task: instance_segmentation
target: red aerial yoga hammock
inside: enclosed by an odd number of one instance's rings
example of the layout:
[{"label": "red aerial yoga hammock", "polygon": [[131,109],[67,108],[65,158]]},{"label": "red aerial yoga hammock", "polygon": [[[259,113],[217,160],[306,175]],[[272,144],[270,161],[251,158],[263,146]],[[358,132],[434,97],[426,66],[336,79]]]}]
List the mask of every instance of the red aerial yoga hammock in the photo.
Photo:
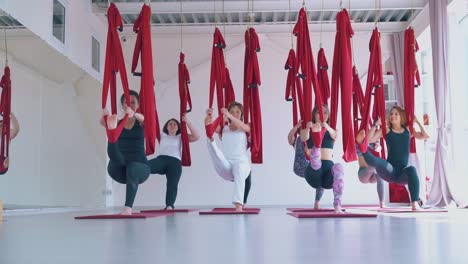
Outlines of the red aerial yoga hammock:
[{"label": "red aerial yoga hammock", "polygon": [[[288,71],[285,94],[285,101],[292,102],[293,116],[293,126],[295,126],[299,120],[299,114],[302,118],[304,115],[304,110],[302,98],[303,98],[302,89],[301,83],[299,77],[297,75],[298,65],[296,55],[294,49],[290,49],[284,68]],[[294,135],[297,136],[297,134]]]},{"label": "red aerial yoga hammock", "polygon": [[[225,65],[223,49],[227,46],[220,30],[216,27],[213,36],[213,40],[211,64],[210,80],[209,103],[209,108],[213,108],[215,89],[216,93],[218,112],[218,117],[214,120],[212,124],[205,126],[206,134],[208,138],[212,138],[218,126],[223,126],[223,116],[221,113],[221,109],[227,106],[229,100],[234,98],[234,93],[230,79],[225,77],[229,73]],[[222,91],[225,86],[226,88],[226,92]]]},{"label": "red aerial yoga hammock", "polygon": [[[404,45],[404,106],[406,114],[408,128],[409,128],[412,135],[414,132],[413,126],[414,120],[414,88],[421,84],[420,79],[418,68],[416,61],[415,54],[419,49],[419,47],[414,34],[414,30],[412,28],[408,28],[405,32]],[[416,149],[415,138],[412,136],[410,146],[410,153],[416,153]]]},{"label": "red aerial yoga hammock", "polygon": [[336,130],[337,120],[338,102],[339,86],[341,86],[341,102],[343,147],[344,152],[343,159],[347,162],[353,161],[357,159],[357,155],[355,149],[355,140],[351,115],[352,109],[351,105],[352,101],[353,79],[352,78],[352,55],[350,39],[354,33],[352,28],[347,10],[345,8],[337,14],[336,21],[337,31],[335,39],[335,43],[332,74],[331,95],[330,126]]},{"label": "red aerial yoga hammock", "polygon": [[[302,72],[297,74],[302,80],[303,95],[301,99],[303,102],[303,116],[301,112],[301,118],[303,119],[302,128],[305,128],[307,122],[312,121],[312,85],[316,96],[316,105],[322,105],[322,97],[317,78],[317,74],[314,62],[314,58],[312,52],[308,27],[308,21],[306,12],[304,8],[301,8],[298,16],[298,20],[293,30],[293,34],[297,37],[296,52],[297,50],[297,73],[300,68]],[[321,121],[323,119],[323,112],[322,107],[318,107]]]},{"label": "red aerial yoga hammock", "polygon": [[245,49],[244,72],[244,92],[243,96],[244,116],[244,121],[246,124],[250,122],[251,129],[250,133],[251,139],[250,146],[251,144],[251,157],[252,163],[260,164],[263,162],[262,128],[261,110],[259,94],[259,87],[261,83],[259,67],[257,54],[260,50],[260,46],[258,36],[254,28],[250,27],[245,31]]},{"label": "red aerial yoga hammock", "polygon": [[[108,25],[108,29],[105,61],[103,82],[102,101],[102,109],[106,109],[107,102],[109,91],[110,89],[111,103],[111,114],[113,115],[117,114],[117,102],[116,79],[117,72],[120,72],[120,74],[126,105],[130,107],[130,100],[127,75],[124,60],[122,49],[119,36],[117,30],[118,28],[121,32],[123,28],[121,15],[114,3],[111,3],[107,11]],[[116,143],[128,118],[128,114],[126,114],[116,129],[111,130],[107,128],[107,115],[104,116],[105,126],[109,143]]]},{"label": "red aerial yoga hammock", "polygon": [[[133,30],[137,35],[133,56],[132,67],[132,73],[136,76],[141,76],[140,99],[140,111],[145,117],[144,127],[146,147],[146,155],[152,155],[155,151],[155,143],[156,139],[160,140],[160,132],[159,121],[156,106],[154,90],[153,62],[152,57],[151,32],[151,27],[150,23],[151,19],[151,9],[149,5],[144,4],[140,13],[134,24]],[[140,54],[141,56],[141,73],[135,72]]]},{"label": "red aerial yoga hammock", "polygon": [[[328,105],[328,100],[330,97],[330,86],[328,74],[328,63],[326,58],[325,53],[323,48],[320,48],[317,58],[317,73],[318,83],[321,91],[322,101],[323,104]],[[316,101],[316,106],[319,105]]]},{"label": "red aerial yoga hammock", "polygon": [[[383,79],[382,62],[380,40],[380,33],[378,28],[374,28],[369,45],[370,51],[369,65],[363,109],[361,113],[362,120],[358,131],[364,130],[367,132],[363,142],[359,146],[361,152],[365,153],[368,146],[368,141],[367,134],[371,123],[371,107],[372,95],[374,95],[374,101],[372,115],[372,119],[376,120],[380,117],[383,123],[385,120],[385,99]],[[379,139],[382,149],[380,156],[381,158],[385,159],[385,150],[384,139],[386,136],[386,126],[382,125],[382,132],[383,138]]]},{"label": "red aerial yoga hammock", "polygon": [[189,89],[190,77],[189,72],[185,63],[185,54],[181,52],[180,55],[180,61],[178,67],[179,92],[180,102],[180,112],[181,128],[182,150],[182,158],[181,162],[182,166],[191,166],[191,159],[188,133],[187,128],[186,122],[182,121],[182,117],[187,113],[191,111],[192,105],[190,93]]},{"label": "red aerial yoga hammock", "polygon": [[1,138],[0,161],[0,173],[2,174],[7,173],[8,167],[4,168],[4,161],[9,155],[10,133],[10,125],[11,103],[11,90],[10,69],[7,65],[4,69],[4,74],[1,79],[0,84],[1,89],[2,87],[0,106],[0,113],[3,117],[2,125]]}]

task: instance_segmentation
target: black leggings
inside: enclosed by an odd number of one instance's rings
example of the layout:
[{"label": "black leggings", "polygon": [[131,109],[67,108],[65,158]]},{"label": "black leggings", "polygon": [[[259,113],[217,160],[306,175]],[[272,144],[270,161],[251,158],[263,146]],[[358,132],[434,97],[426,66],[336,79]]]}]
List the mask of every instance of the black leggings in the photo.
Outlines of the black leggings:
[{"label": "black leggings", "polygon": [[251,187],[251,172],[250,172],[248,177],[246,178],[245,182],[244,197],[244,201],[243,199],[244,204],[246,204],[248,199],[248,197]]},{"label": "black leggings", "polygon": [[332,189],[333,187],[334,178],[332,172],[332,168],[334,164],[332,161],[328,160],[322,160],[322,165],[318,170],[314,170],[311,166],[307,166],[304,176],[309,185],[316,189],[322,188],[327,189]]},{"label": "black leggings", "polygon": [[375,168],[379,176],[385,181],[393,183],[403,184],[407,184],[410,192],[411,200],[413,202],[419,201],[419,179],[417,173],[416,168],[412,166],[409,166],[401,168],[395,168],[388,162],[380,158],[376,157],[369,151],[362,154],[367,164]]},{"label": "black leggings", "polygon": [[122,184],[126,184],[126,197],[125,206],[129,207],[133,207],[133,205],[136,195],[138,189],[138,185],[146,181],[150,174],[150,168],[146,163],[134,161],[125,161],[124,157],[120,151],[117,143],[108,143],[107,153],[110,159],[107,169],[109,174],[111,178],[118,182]]},{"label": "black leggings", "polygon": [[174,209],[174,204],[176,200],[178,189],[178,184],[181,177],[182,171],[181,161],[174,157],[163,155],[161,155],[149,161],[149,163],[151,170],[151,174],[155,174],[166,175],[167,182],[166,189],[166,200],[165,198],[166,207],[173,207]]}]

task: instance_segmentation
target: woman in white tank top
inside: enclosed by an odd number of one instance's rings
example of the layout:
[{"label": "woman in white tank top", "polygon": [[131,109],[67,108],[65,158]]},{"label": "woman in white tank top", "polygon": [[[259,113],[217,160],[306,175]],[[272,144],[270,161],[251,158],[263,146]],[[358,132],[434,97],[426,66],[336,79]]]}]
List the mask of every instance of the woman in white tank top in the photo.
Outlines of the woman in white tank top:
[{"label": "woman in white tank top", "polygon": [[[237,102],[232,102],[227,109],[223,108],[221,112],[224,116],[223,124],[227,124],[223,128],[219,127],[216,130],[221,141],[221,150],[217,145],[213,138],[208,138],[207,141],[208,150],[214,166],[220,177],[235,184],[232,199],[237,211],[242,211],[247,199],[250,188],[250,179],[251,167],[247,151],[248,142],[246,133],[250,133],[250,125],[243,123],[243,105]],[[212,122],[212,117],[213,109],[208,109],[204,124],[209,126]]]},{"label": "woman in white tank top", "polygon": [[[167,180],[166,201],[165,200],[166,205],[165,209],[174,208],[174,204],[177,196],[178,186],[182,171],[181,159],[182,153],[181,125],[178,120],[172,118],[165,123],[161,135],[161,139],[159,143],[159,155],[148,162],[151,170],[151,174],[157,174],[166,175]],[[189,142],[196,142],[200,137],[197,131],[184,115],[181,121],[185,121],[190,132],[188,135],[189,137]]]}]

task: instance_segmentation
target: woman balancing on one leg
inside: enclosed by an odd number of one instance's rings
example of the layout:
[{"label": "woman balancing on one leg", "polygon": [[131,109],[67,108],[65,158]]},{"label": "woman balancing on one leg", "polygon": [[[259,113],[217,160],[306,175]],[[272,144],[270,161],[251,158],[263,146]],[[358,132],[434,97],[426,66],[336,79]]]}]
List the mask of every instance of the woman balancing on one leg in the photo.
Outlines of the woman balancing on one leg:
[{"label": "woman balancing on one leg", "polygon": [[[308,146],[303,143],[301,139],[296,136],[300,131],[301,123],[302,125],[302,120],[299,120],[297,124],[292,128],[288,134],[288,142],[291,146],[295,148],[295,155],[293,169],[294,173],[298,176],[304,178],[306,169],[310,166],[310,162],[308,159],[310,156],[310,150]],[[316,189],[314,209],[319,209],[319,203],[322,197],[324,192],[324,188],[320,187]]]},{"label": "woman balancing on one leg", "polygon": [[[228,181],[234,182],[235,186],[233,192],[232,201],[235,206],[236,211],[242,211],[247,200],[251,185],[251,167],[247,153],[247,146],[248,142],[246,133],[250,133],[250,125],[243,123],[243,105],[237,102],[231,102],[227,109],[223,108],[222,111],[225,120],[223,122],[228,123],[221,132],[221,127],[217,127],[216,131],[220,136],[222,146],[220,150],[213,138],[208,138],[207,142],[208,150],[214,166],[218,174],[224,179]],[[213,109],[208,109],[205,121],[206,126],[213,123],[212,117]]]},{"label": "woman balancing on one leg", "polygon": [[[155,158],[149,161],[151,172],[151,174],[165,174],[167,179],[166,196],[165,201],[166,205],[165,209],[171,208],[174,209],[174,205],[177,195],[178,185],[182,172],[182,167],[181,163],[182,151],[181,125],[177,119],[172,118],[165,123],[161,136],[161,140],[159,143],[159,155]],[[184,115],[181,120],[186,123],[190,133],[188,134],[189,142],[194,142],[198,140],[200,136],[191,123],[187,119]]]},{"label": "woman balancing on one leg", "polygon": [[[110,161],[109,161],[107,170],[112,179],[122,184],[126,184],[126,197],[125,206],[121,214],[128,215],[132,214],[132,207],[135,199],[139,184],[141,184],[147,180],[150,174],[150,168],[145,154],[144,141],[144,131],[143,127],[144,121],[144,116],[136,112],[139,106],[139,96],[137,92],[130,90],[130,107],[125,107],[125,112],[129,115],[118,141],[114,143],[109,142],[107,150]],[[116,115],[110,115],[107,119],[107,127],[110,129],[115,129],[119,122]],[[124,95],[121,99],[122,106],[124,109]],[[103,110],[105,115],[108,114],[107,110]],[[104,124],[103,118],[100,124]]]},{"label": "woman balancing on one leg", "polygon": [[[10,141],[11,141],[18,135],[20,128],[18,120],[17,120],[15,115],[12,113],[10,113],[11,126],[10,129]],[[0,170],[0,175],[1,175],[5,174],[8,170],[9,166],[9,156],[5,157],[2,157],[3,163],[3,170]],[[3,122],[1,119],[0,121],[0,130],[1,132],[3,126]]]},{"label": "woman balancing on one leg", "polygon": [[[377,183],[377,191],[379,200],[379,204],[380,208],[384,207],[383,201],[384,197],[384,185],[383,180],[379,177],[377,172],[375,168],[367,164],[362,154],[357,147],[358,160],[359,164],[358,177],[361,183]],[[380,136],[376,133],[374,133],[374,136],[368,140],[370,143],[369,148],[375,151],[380,147],[379,142]]]},{"label": "woman balancing on one leg", "polygon": [[[344,185],[343,172],[343,166],[340,164],[334,164],[332,160],[333,156],[333,152],[334,142],[337,136],[336,131],[329,126],[329,111],[327,106],[323,105],[324,122],[320,123],[320,116],[317,108],[314,108],[313,113],[313,121],[307,123],[306,129],[301,130],[301,140],[304,142],[308,142],[310,151],[310,163],[305,172],[305,179],[313,188],[317,189],[321,188],[328,189],[333,189],[334,195],[334,205],[335,213],[342,213],[341,206],[341,199]],[[296,157],[304,159],[306,154],[301,155],[299,153],[304,153],[304,151],[300,149],[302,144],[296,143]],[[310,143],[310,130],[312,130],[312,138]]]},{"label": "woman balancing on one leg", "polygon": [[[412,136],[406,125],[406,115],[402,108],[396,106],[391,109],[388,119],[388,128],[386,138],[386,143],[388,150],[388,158],[385,160],[375,157],[369,150],[362,154],[367,164],[375,168],[379,176],[385,181],[395,183],[408,185],[412,203],[412,209],[416,211],[419,200],[419,179],[417,173],[416,168],[408,165],[409,154],[410,150],[410,140],[413,136],[417,139],[421,139],[425,140],[429,138],[423,127],[415,117],[414,120],[419,125],[420,132],[415,132]],[[373,138],[376,133],[380,139],[382,134],[381,130],[376,131],[375,125],[369,132],[368,138]],[[360,131],[356,138],[357,143],[361,144],[366,136],[364,131]],[[382,125],[379,118],[376,123],[377,126]]]}]

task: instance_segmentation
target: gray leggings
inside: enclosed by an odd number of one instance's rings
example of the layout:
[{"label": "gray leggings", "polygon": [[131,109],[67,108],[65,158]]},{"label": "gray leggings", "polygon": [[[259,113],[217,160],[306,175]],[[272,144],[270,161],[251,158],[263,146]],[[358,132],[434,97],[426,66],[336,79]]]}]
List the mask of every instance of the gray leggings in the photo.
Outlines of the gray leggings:
[{"label": "gray leggings", "polygon": [[377,191],[380,203],[381,201],[382,203],[384,196],[384,186],[383,181],[379,176],[375,169],[375,168],[368,166],[370,167],[360,167],[358,173],[358,175],[360,182],[365,183],[377,183]]},{"label": "gray leggings", "polygon": [[[293,170],[296,175],[300,177],[305,178],[305,172],[310,163],[310,161],[305,157],[304,146],[303,142],[298,138],[295,143],[295,156],[294,161]],[[322,197],[324,192],[324,188],[320,187],[316,189],[315,201],[320,201]]]}]

